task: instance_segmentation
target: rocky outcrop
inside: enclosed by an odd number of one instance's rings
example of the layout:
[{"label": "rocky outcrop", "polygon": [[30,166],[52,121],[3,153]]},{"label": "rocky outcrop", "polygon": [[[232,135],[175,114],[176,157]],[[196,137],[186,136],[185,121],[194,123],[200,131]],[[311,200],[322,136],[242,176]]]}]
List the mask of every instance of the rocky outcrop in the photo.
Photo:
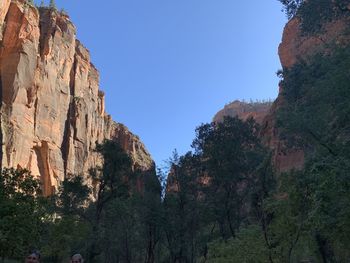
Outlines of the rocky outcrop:
[{"label": "rocky outcrop", "polygon": [[[285,26],[281,43],[279,46],[279,56],[283,69],[287,70],[298,63],[308,63],[309,59],[316,54],[328,54],[333,51],[335,46],[344,46],[349,44],[350,40],[348,28],[349,21],[344,17],[330,21],[324,24],[322,28],[319,32],[312,34],[305,34],[301,29],[301,23],[299,18],[295,17],[288,22]],[[278,173],[285,172],[295,169],[302,169],[305,161],[305,149],[290,146],[283,140],[276,122],[279,110],[285,106],[287,102],[283,96],[283,89],[280,88],[278,97],[273,104],[271,110],[262,123],[262,128],[261,135],[265,142],[274,152],[273,161],[275,168]]]},{"label": "rocky outcrop", "polygon": [[277,125],[277,115],[279,108],[283,106],[284,101],[282,96],[280,94],[272,105],[271,109],[262,122],[260,135],[265,145],[269,147],[273,151],[272,158],[272,162],[274,167],[277,174],[290,171],[294,169],[298,170],[302,169],[304,165],[305,155],[303,149],[290,147],[285,141],[281,138],[279,129]]},{"label": "rocky outcrop", "polygon": [[[244,120],[250,117],[255,118],[257,122],[261,124],[262,129],[260,134],[264,142],[273,152],[272,160],[277,173],[287,172],[293,169],[302,169],[305,161],[305,149],[298,147],[292,147],[285,142],[281,135],[277,122],[278,111],[282,108],[286,106],[287,101],[283,98],[283,91],[280,86],[279,95],[273,104],[266,107],[258,105],[255,109],[251,105],[236,101],[227,105],[215,115],[214,121],[221,121],[224,116],[237,116]],[[319,32],[306,34],[302,29],[300,19],[296,16],[287,23],[284,29],[282,40],[278,50],[281,63],[284,70],[287,70],[298,63],[308,63],[309,59],[317,53],[328,54],[334,50],[334,46],[344,46],[350,44],[350,35],[348,30],[349,20],[343,17],[325,23]]]},{"label": "rocky outcrop", "polygon": [[261,124],[271,108],[272,102],[255,102],[249,103],[243,102],[236,100],[224,106],[224,108],[217,113],[216,114],[213,119],[214,122],[219,122],[223,121],[224,117],[227,116],[233,117],[237,116],[239,118],[243,120],[246,120],[251,117],[258,123]]},{"label": "rocky outcrop", "polygon": [[316,34],[310,34],[306,35],[301,28],[301,23],[299,18],[295,17],[287,23],[284,29],[281,43],[278,50],[279,55],[282,66],[284,69],[292,67],[295,63],[303,61],[308,61],[308,58],[318,53],[323,53],[332,52],[334,45],[344,45],[350,42],[349,34],[347,33],[349,20],[343,19],[335,20],[324,25],[321,31]]},{"label": "rocky outcrop", "polygon": [[[4,23],[5,17],[9,8],[11,0],[1,0],[0,3],[0,28],[1,30],[0,29],[1,32],[4,26]],[[2,35],[0,35],[0,40],[2,39]]]},{"label": "rocky outcrop", "polygon": [[86,174],[89,168],[93,167],[102,162],[101,158],[93,151],[97,142],[101,142],[105,139],[117,139],[133,158],[134,166],[145,171],[153,168],[153,161],[139,138],[131,133],[124,125],[114,122],[105,111],[104,100],[104,93],[99,90],[99,73],[90,60],[89,52],[76,38],[76,30],[68,16],[48,8],[37,8],[28,4],[24,1],[1,1],[0,8],[0,21],[7,14],[3,24],[0,53],[1,113],[1,139],[2,143],[1,162],[2,167],[20,167],[29,169],[42,180],[45,195],[51,194],[67,174]]}]

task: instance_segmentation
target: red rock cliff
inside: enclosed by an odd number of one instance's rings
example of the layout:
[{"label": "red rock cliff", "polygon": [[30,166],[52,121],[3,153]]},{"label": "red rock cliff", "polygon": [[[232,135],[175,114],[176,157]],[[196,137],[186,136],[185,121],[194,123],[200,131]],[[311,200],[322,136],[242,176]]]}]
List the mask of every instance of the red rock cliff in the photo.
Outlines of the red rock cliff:
[{"label": "red rock cliff", "polygon": [[[295,17],[286,24],[283,34],[281,43],[278,50],[280,59],[283,69],[287,69],[300,62],[308,62],[309,58],[318,53],[326,54],[332,52],[332,48],[349,44],[350,40],[348,30],[349,20],[345,18],[341,18],[325,23],[322,28],[318,33],[310,34],[304,34],[301,29],[301,23],[299,18]],[[262,125],[261,135],[266,145],[270,147],[273,151],[273,162],[277,172],[278,173],[289,171],[292,169],[302,169],[304,164],[305,154],[304,150],[299,148],[292,148],[286,145],[285,141],[281,140],[280,132],[277,126],[276,121],[279,109],[287,103],[283,97],[283,90],[280,89],[279,95],[272,105],[265,107],[261,107],[255,108],[251,105],[236,101],[227,105],[214,116],[214,121],[218,121],[222,120],[223,116],[237,116],[244,120],[250,117],[255,118],[257,122]]]},{"label": "red rock cliff", "polygon": [[225,116],[235,117],[236,116],[241,119],[243,120],[247,120],[248,118],[253,117],[256,122],[260,124],[261,124],[271,108],[272,102],[257,102],[247,103],[236,100],[228,104],[214,116],[213,120],[214,122],[218,122],[222,121]]},{"label": "red rock cliff", "polygon": [[[340,18],[324,24],[320,32],[312,34],[303,34],[299,18],[295,17],[288,22],[284,29],[282,40],[278,50],[280,59],[283,69],[287,69],[302,61],[307,63],[310,57],[317,53],[326,54],[332,51],[333,46],[342,46],[350,43],[348,31],[349,21],[345,18]],[[279,95],[272,106],[271,110],[264,120],[262,126],[262,135],[267,145],[274,151],[273,162],[278,173],[289,171],[292,169],[302,169],[304,164],[305,154],[304,149],[287,147],[285,143],[281,138],[279,130],[276,124],[278,110],[287,103],[283,97],[283,90],[280,89]]]},{"label": "red rock cliff", "polygon": [[44,188],[44,194],[49,195],[68,174],[82,174],[87,173],[88,169],[102,162],[100,158],[94,151],[96,141],[101,142],[105,139],[117,139],[132,157],[135,166],[143,170],[153,169],[153,161],[139,138],[131,133],[124,125],[116,123],[105,113],[104,98],[104,93],[99,90],[99,73],[90,60],[89,52],[76,38],[76,29],[67,16],[46,8],[38,9],[20,0],[0,0],[0,58],[1,108],[1,138],[2,144],[1,161],[2,167],[20,167],[30,169],[34,175],[40,175]]}]

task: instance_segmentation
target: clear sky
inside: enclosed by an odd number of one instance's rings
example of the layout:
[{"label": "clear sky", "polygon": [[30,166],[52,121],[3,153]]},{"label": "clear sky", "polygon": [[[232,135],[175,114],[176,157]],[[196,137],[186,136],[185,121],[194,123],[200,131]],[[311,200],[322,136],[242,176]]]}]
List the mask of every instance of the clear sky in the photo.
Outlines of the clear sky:
[{"label": "clear sky", "polygon": [[286,19],[277,0],[106,0],[102,1],[82,0],[56,0],[57,7],[66,9],[77,28],[77,34],[82,43],[91,51],[92,61],[100,71],[101,89],[106,93],[106,110],[115,121],[123,123],[134,133],[138,135],[145,144],[158,166],[164,166],[163,161],[169,158],[175,147],[181,155],[189,150],[195,134],[194,129],[202,123],[210,122],[215,114],[227,103],[236,99],[273,99],[277,96],[278,82],[275,72],[281,68],[277,52]]}]

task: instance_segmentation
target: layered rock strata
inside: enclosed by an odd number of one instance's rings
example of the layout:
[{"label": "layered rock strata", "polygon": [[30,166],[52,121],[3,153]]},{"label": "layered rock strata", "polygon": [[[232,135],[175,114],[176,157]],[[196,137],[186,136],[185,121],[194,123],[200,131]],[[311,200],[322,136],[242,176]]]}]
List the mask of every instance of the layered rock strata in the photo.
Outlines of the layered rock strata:
[{"label": "layered rock strata", "polygon": [[1,167],[19,167],[28,169],[41,178],[45,195],[50,195],[65,177],[71,174],[86,174],[89,168],[102,163],[101,157],[94,150],[96,142],[100,143],[105,139],[113,139],[118,140],[126,151],[131,155],[135,167],[145,171],[153,168],[153,162],[149,154],[139,138],[131,133],[124,125],[114,122],[105,111],[104,98],[104,93],[99,90],[99,73],[90,60],[89,52],[76,38],[76,30],[69,17],[49,8],[37,8],[23,1],[13,1],[1,0],[0,5],[1,44],[0,51],[1,115]]}]

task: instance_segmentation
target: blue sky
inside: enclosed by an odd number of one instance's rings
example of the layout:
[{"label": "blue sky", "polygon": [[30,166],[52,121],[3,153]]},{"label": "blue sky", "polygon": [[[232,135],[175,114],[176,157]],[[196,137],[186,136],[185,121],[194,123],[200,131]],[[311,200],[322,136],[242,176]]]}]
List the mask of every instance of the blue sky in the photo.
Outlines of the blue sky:
[{"label": "blue sky", "polygon": [[115,121],[123,123],[143,141],[158,166],[164,166],[163,161],[169,158],[175,148],[182,154],[189,150],[195,134],[194,129],[202,123],[210,122],[213,116],[227,103],[236,99],[273,99],[277,96],[278,82],[275,72],[281,68],[277,52],[286,20],[278,0],[256,0],[252,1],[224,0],[106,0],[102,1],[80,0],[56,0],[57,6],[66,10],[77,28],[77,34],[82,43],[90,50],[93,62],[100,71],[101,88],[106,94],[106,110]]}]

